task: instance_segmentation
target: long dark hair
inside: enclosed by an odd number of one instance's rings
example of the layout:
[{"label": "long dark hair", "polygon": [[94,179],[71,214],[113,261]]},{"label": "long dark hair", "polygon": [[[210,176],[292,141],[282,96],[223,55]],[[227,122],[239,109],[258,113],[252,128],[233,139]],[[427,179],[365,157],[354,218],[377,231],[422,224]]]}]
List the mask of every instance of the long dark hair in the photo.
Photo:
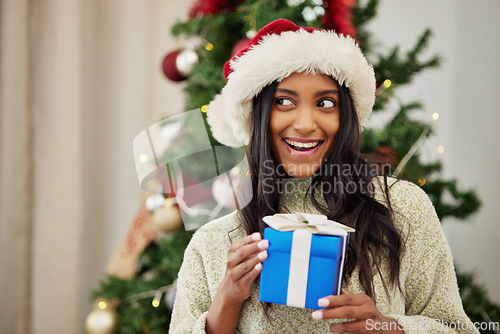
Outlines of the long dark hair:
[{"label": "long dark hair", "polygon": [[[374,172],[360,151],[360,126],[348,88],[336,82],[339,88],[340,116],[340,127],[336,136],[332,152],[326,161],[314,175],[308,193],[314,206],[331,220],[337,221],[356,229],[349,239],[344,275],[344,281],[348,282],[357,266],[359,270],[359,280],[367,295],[375,300],[373,274],[378,272],[382,280],[386,292],[389,297],[389,285],[401,288],[399,278],[401,259],[404,244],[400,233],[394,225],[388,192],[387,182],[384,177],[386,206],[374,199],[374,191],[372,183]],[[280,198],[278,192],[264,191],[263,187],[270,184],[278,185],[278,173],[269,173],[269,167],[275,171],[277,167],[271,151],[270,136],[270,119],[274,96],[278,83],[275,82],[263,89],[254,100],[251,122],[251,135],[247,153],[253,196],[249,204],[240,210],[240,215],[244,228],[248,234],[258,231],[262,233],[267,225],[261,220],[264,216],[278,213]],[[382,273],[381,264],[383,259],[387,259],[390,264],[388,282]],[[318,200],[317,194],[322,195],[324,201]],[[325,185],[329,186],[329,191],[325,191]]]}]

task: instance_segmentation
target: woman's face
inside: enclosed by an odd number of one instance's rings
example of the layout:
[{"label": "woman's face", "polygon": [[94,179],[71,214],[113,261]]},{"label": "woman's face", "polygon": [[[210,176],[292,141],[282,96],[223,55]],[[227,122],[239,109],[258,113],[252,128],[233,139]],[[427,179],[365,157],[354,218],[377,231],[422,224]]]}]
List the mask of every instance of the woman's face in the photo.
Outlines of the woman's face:
[{"label": "woman's face", "polygon": [[280,82],[277,87],[271,111],[270,125],[271,147],[274,157],[288,175],[300,178],[312,176],[331,152],[340,123],[340,111],[338,87],[331,77],[319,74],[294,73]]}]

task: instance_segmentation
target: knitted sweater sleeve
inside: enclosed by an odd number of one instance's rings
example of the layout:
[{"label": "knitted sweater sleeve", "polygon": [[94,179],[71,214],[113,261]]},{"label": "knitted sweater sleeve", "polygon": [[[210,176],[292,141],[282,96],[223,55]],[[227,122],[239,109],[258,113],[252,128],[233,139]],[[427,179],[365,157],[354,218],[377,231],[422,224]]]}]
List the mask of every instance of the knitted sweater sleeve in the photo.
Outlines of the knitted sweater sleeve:
[{"label": "knitted sweater sleeve", "polygon": [[198,248],[198,240],[200,235],[196,232],[185,251],[183,263],[178,274],[176,297],[172,314],[169,333],[173,334],[190,333],[205,333],[205,327],[206,319],[211,302],[210,294],[202,256]]},{"label": "knitted sweater sleeve", "polygon": [[428,333],[479,333],[465,313],[463,308],[458,289],[455,271],[450,250],[434,208],[429,198],[421,188],[411,183],[399,181],[391,188],[390,193],[396,220],[400,219],[404,222],[403,233],[406,244],[401,269],[401,282],[406,296],[405,315],[392,314],[388,316],[397,320],[407,334]]}]

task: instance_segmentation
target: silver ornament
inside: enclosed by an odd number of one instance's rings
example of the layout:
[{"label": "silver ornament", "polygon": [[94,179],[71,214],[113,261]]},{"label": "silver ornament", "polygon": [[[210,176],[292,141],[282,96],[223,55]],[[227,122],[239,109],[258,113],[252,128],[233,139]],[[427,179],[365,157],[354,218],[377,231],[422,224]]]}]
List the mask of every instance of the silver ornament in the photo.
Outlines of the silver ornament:
[{"label": "silver ornament", "polygon": [[152,213],[160,207],[164,205],[165,201],[165,197],[163,195],[159,194],[153,194],[149,196],[148,196],[145,203],[147,210]]},{"label": "silver ornament", "polygon": [[179,53],[176,59],[176,66],[179,73],[184,76],[187,77],[193,68],[194,66],[198,61],[198,56],[196,52],[194,50],[190,49],[185,49]]},{"label": "silver ornament", "polygon": [[317,19],[317,15],[314,10],[310,7],[305,7],[302,12],[302,15],[305,21],[306,20],[307,22],[311,22]]},{"label": "silver ornament", "polygon": [[286,1],[288,6],[293,7],[297,6],[303,3],[306,0],[288,0]]},{"label": "silver ornament", "polygon": [[246,33],[246,37],[249,39],[253,39],[257,34],[258,33],[254,30],[250,30]]}]

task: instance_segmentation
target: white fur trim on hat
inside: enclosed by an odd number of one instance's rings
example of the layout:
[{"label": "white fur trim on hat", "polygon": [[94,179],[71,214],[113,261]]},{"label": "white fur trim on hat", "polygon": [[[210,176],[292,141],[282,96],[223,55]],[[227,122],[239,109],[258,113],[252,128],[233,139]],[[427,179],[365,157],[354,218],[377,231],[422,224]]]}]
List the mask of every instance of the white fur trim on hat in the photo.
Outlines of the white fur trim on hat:
[{"label": "white fur trim on hat", "polygon": [[375,100],[375,78],[373,68],[367,61],[355,41],[350,37],[341,35],[325,30],[317,30],[310,32],[301,29],[296,31],[286,31],[279,34],[264,35],[259,42],[239,57],[232,60],[230,65],[233,72],[229,73],[227,84],[208,106],[207,119],[214,136],[220,143],[232,147],[240,147],[248,144],[250,135],[250,114],[252,110],[253,100],[264,88],[276,80],[280,81],[295,72],[318,73],[329,75],[348,88],[361,126],[365,125],[370,114]]}]

